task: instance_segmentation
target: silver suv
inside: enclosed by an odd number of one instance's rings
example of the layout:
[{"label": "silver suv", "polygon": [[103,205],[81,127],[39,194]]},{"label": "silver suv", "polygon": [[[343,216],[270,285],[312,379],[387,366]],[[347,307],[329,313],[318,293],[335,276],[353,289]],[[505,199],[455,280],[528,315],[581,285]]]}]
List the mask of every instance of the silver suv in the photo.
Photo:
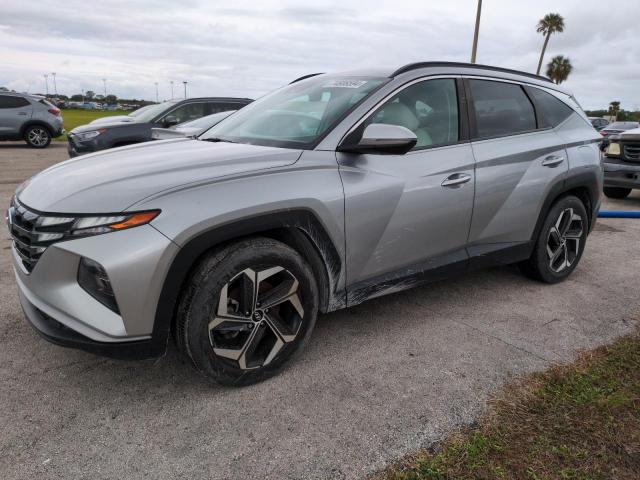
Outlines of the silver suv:
[{"label": "silver suv", "polygon": [[52,138],[59,136],[64,133],[62,116],[60,110],[41,96],[0,92],[0,140],[24,140],[30,146],[34,148],[46,148],[50,143]]},{"label": "silver suv", "polygon": [[602,177],[597,134],[570,93],[544,78],[493,67],[450,63],[419,63],[392,70],[371,70],[307,76],[255,101],[195,139],[174,139],[118,148],[58,164],[27,180],[17,191],[8,212],[16,277],[23,309],[34,328],[52,342],[116,357],[140,358],[163,355],[170,337],[206,378],[225,385],[245,385],[272,376],[307,343],[319,312],[333,311],[428,281],[488,265],[517,263],[526,275],[549,284],[564,280],[578,265],[600,204]]}]

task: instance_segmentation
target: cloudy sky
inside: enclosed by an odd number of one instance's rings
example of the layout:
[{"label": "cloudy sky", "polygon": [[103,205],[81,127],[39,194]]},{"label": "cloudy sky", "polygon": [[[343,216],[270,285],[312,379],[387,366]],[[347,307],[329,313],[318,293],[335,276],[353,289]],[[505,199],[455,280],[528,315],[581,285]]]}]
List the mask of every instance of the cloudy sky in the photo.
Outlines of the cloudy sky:
[{"label": "cloudy sky", "polygon": [[[107,92],[121,97],[155,99],[154,82],[158,82],[160,99],[171,98],[170,80],[175,82],[175,96],[182,95],[182,80],[188,80],[188,96],[220,95],[256,97],[306,73],[337,71],[369,66],[396,66],[420,60],[469,61],[477,0],[353,0],[304,2],[284,0],[243,1],[151,0],[51,1],[0,0],[0,85],[20,91],[45,92],[43,73],[56,72],[58,92],[70,95],[85,90],[103,91],[102,77],[107,79]],[[620,100],[624,109],[640,109],[640,39],[638,0],[616,0],[609,5],[601,0],[484,0],[477,62],[534,72],[544,38],[534,30],[539,19],[547,13],[558,12],[565,18],[566,31],[551,38],[545,62],[558,53],[570,57],[575,69],[566,83],[586,109],[603,108],[612,100]]]}]

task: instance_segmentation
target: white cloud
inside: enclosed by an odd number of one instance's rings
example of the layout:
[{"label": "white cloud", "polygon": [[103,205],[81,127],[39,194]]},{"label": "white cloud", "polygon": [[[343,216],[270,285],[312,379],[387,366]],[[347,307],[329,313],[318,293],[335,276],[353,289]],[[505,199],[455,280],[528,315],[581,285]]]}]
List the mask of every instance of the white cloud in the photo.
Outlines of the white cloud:
[{"label": "white cloud", "polygon": [[[238,1],[233,3],[188,1],[117,0],[87,3],[79,0],[68,0],[63,4],[49,0],[30,3],[4,0],[0,5],[0,85],[35,92],[44,92],[44,72],[56,71],[59,92],[70,94],[89,89],[102,92],[102,78],[107,78],[108,91],[122,97],[155,98],[155,81],[159,82],[161,98],[170,98],[170,80],[174,80],[176,96],[182,92],[182,80],[189,80],[189,95],[227,95],[256,97],[308,72],[348,70],[361,67],[396,66],[418,60],[451,60],[468,61],[475,16],[476,0],[452,0],[444,2],[368,0],[319,1],[310,6],[295,1],[271,0],[258,2]],[[570,57],[575,69],[566,84],[586,108],[603,107],[616,98],[627,109],[639,107],[640,41],[637,26],[637,0],[618,0],[614,9],[603,8],[602,2],[577,0],[521,2],[494,0],[484,2],[478,56],[478,62],[531,71],[535,69],[543,38],[535,32],[536,23],[545,13],[556,12],[565,17],[566,31],[551,38],[546,60],[559,53]]]}]

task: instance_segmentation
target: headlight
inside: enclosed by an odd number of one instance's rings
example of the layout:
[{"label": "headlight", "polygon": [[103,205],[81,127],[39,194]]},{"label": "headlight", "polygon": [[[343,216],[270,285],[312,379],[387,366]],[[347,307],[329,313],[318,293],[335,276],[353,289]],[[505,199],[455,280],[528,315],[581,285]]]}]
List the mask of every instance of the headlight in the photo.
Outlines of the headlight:
[{"label": "headlight", "polygon": [[79,133],[74,133],[73,135],[77,141],[85,141],[96,137],[106,132],[108,130],[103,128],[104,129],[99,129],[91,131]]},{"label": "headlight", "polygon": [[41,217],[41,221],[35,228],[40,232],[47,231],[53,232],[57,232],[63,229],[65,236],[71,236],[76,237],[102,234],[143,225],[149,223],[161,212],[158,210],[139,212],[134,213],[110,216],[57,217]]},{"label": "headlight", "polygon": [[94,215],[77,215],[49,214],[30,212],[14,197],[11,204],[10,209],[14,210],[22,215],[27,215],[31,217],[28,235],[31,242],[35,245],[46,246],[61,241],[117,231],[144,225],[150,222],[160,214],[160,210],[154,210],[135,212],[125,212],[118,214]]},{"label": "headlight", "polygon": [[607,148],[605,152],[605,155],[610,156],[620,156],[621,152],[620,143],[610,143]]}]

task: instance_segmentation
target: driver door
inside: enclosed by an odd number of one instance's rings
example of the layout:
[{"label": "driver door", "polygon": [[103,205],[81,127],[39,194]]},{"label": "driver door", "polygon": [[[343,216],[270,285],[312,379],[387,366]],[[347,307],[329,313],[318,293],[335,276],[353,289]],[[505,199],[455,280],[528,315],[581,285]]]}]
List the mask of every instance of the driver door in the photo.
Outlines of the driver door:
[{"label": "driver door", "polygon": [[402,155],[375,153],[360,154],[336,152],[345,194],[348,303],[352,305],[373,297],[412,286],[418,282],[466,269],[468,258],[466,250],[474,198],[474,159],[468,139],[465,108],[460,112],[459,82],[451,78],[418,81],[394,94],[371,114],[349,135],[361,133],[368,124],[377,123],[400,125],[414,132],[419,141],[412,150]]}]

